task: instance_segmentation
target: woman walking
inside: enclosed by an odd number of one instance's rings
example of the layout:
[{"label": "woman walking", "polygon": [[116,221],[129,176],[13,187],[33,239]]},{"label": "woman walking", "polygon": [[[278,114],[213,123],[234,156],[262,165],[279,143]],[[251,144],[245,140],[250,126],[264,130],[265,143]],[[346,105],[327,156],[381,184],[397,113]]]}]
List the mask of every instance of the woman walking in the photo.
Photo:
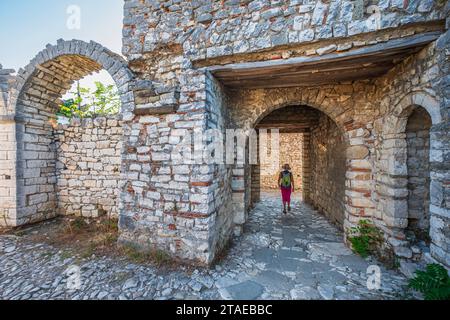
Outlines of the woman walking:
[{"label": "woman walking", "polygon": [[286,214],[291,211],[291,197],[292,191],[293,193],[295,189],[294,186],[294,180],[292,172],[289,164],[284,164],[283,169],[280,173],[279,180],[279,184],[281,189],[283,205],[283,213]]}]

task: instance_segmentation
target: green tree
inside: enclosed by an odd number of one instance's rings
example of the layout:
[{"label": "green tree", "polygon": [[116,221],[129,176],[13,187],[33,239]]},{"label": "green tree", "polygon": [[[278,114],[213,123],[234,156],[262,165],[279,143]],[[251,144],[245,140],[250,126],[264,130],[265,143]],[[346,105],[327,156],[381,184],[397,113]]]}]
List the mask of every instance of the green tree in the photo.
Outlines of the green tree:
[{"label": "green tree", "polygon": [[69,92],[74,97],[63,101],[57,113],[57,114],[68,118],[91,118],[99,116],[104,116],[118,113],[121,105],[120,98],[116,86],[112,85],[105,85],[100,82],[95,82],[96,89],[92,91],[88,88],[84,88],[78,87],[76,92]]}]

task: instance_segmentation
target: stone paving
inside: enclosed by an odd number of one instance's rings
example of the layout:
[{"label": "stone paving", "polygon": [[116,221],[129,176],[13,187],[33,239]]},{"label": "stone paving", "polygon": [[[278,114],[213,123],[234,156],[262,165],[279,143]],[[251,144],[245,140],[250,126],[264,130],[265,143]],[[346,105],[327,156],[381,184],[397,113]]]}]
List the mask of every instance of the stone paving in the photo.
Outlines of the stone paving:
[{"label": "stone paving", "polygon": [[[263,200],[253,211],[243,236],[235,240],[227,257],[211,270],[201,269],[190,272],[183,268],[174,272],[165,272],[152,267],[133,264],[121,259],[102,257],[85,259],[69,256],[63,252],[44,244],[28,242],[15,236],[5,235],[0,237],[0,299],[155,299],[159,300],[176,299],[403,299],[407,280],[396,271],[387,270],[382,267],[381,289],[372,291],[367,288],[367,268],[377,262],[365,260],[353,254],[342,242],[343,234],[319,214],[299,201],[295,201],[291,215],[283,217],[278,197],[272,193],[262,193]],[[73,278],[68,271],[69,267],[79,264],[82,288],[69,290]]]}]

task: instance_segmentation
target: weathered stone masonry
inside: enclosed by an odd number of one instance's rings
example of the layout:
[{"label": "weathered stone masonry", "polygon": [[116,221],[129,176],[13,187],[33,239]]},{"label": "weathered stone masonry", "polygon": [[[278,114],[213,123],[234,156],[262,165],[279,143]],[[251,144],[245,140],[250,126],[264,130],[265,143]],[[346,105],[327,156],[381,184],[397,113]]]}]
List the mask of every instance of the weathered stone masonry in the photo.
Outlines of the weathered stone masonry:
[{"label": "weathered stone masonry", "polygon": [[74,215],[86,217],[97,217],[103,215],[117,216],[119,204],[119,190],[121,174],[120,172],[122,144],[122,126],[120,121],[115,117],[105,118],[101,117],[93,119],[73,119],[68,125],[59,125],[55,133],[57,160],[56,167],[57,183],[56,192],[57,190],[58,213],[64,215]]},{"label": "weathered stone masonry", "polygon": [[[210,129],[236,128],[250,130],[272,112],[290,106],[307,106],[321,112],[324,121],[310,135],[310,156],[327,160],[312,167],[309,184],[312,202],[347,230],[363,219],[371,219],[385,233],[386,249],[403,259],[429,258],[450,266],[449,245],[449,112],[449,3],[444,1],[418,0],[331,1],[311,0],[273,1],[152,1],[126,0],[124,7],[123,52],[127,62],[98,45],[78,42],[61,42],[46,49],[19,75],[9,94],[8,109],[16,111],[17,165],[11,170],[17,170],[17,191],[10,189],[18,204],[13,208],[0,207],[11,226],[41,220],[55,213],[56,158],[53,129],[49,123],[56,101],[71,82],[90,72],[105,68],[110,72],[120,89],[122,99],[123,139],[119,212],[122,242],[147,247],[157,247],[177,257],[205,264],[211,263],[233,234],[242,232],[252,201],[252,166],[230,166],[197,162],[179,164],[172,152],[185,136]],[[417,106],[424,108],[433,120],[430,135],[430,253],[418,248],[407,239],[409,193],[407,122]],[[325,189],[325,181],[313,173],[320,169],[330,181]],[[338,157],[322,154],[326,149]],[[342,145],[339,153],[333,141]]]},{"label": "weathered stone masonry", "polygon": [[[303,178],[304,167],[303,164],[303,150],[302,146],[304,134],[302,133],[280,133],[280,164],[290,164],[291,167],[294,173],[294,177],[295,181],[298,181],[298,191],[302,192],[302,187],[301,182]],[[279,171],[279,167],[274,173],[267,164],[266,168],[262,167],[261,178],[261,188],[266,189],[278,189],[279,187],[278,183]]]},{"label": "weathered stone masonry", "polygon": [[16,156],[15,152],[16,148],[15,141],[15,126],[13,112],[9,104],[10,94],[9,90],[15,77],[11,75],[15,70],[3,69],[0,64],[0,225],[8,225],[12,224],[16,216],[16,173],[15,162]]},{"label": "weathered stone masonry", "polygon": [[[125,1],[124,52],[132,69],[139,79],[152,80],[155,88],[164,87],[160,94],[155,91],[155,97],[135,107],[143,112],[177,112],[178,122],[171,125],[172,115],[160,116],[159,131],[183,125],[192,132],[218,126],[211,105],[216,110],[228,109],[231,113],[226,122],[229,127],[253,128],[259,118],[282,106],[303,104],[319,109],[328,115],[344,133],[344,141],[349,147],[347,155],[345,191],[345,228],[356,224],[359,219],[378,216],[379,200],[375,190],[377,160],[375,154],[374,121],[388,115],[396,103],[386,107],[382,97],[388,86],[382,81],[362,81],[332,86],[325,83],[319,87],[289,88],[264,92],[255,90],[243,92],[243,104],[235,102],[239,93],[217,86],[217,90],[230,99],[215,99],[207,94],[208,83],[215,82],[208,73],[210,66],[244,62],[319,56],[340,52],[349,52],[389,41],[435,30],[442,30],[442,20],[447,9],[443,3],[428,1],[384,1],[374,2],[380,12],[379,20],[359,1],[300,1],[278,2],[261,1],[243,2],[184,2],[180,3]],[[188,234],[185,230],[185,219],[189,217],[193,225],[201,225],[214,232],[232,227],[227,223],[217,225],[223,219],[217,219],[218,209],[215,196],[223,183],[231,184],[233,191],[234,223],[238,225],[245,221],[250,196],[246,194],[251,184],[248,180],[250,168],[235,168],[229,182],[218,165],[210,168],[204,180],[192,175],[200,166],[192,165],[189,169],[187,198],[192,196],[199,184],[203,184],[207,195],[200,206],[191,204],[190,214],[183,210],[178,215],[182,222],[172,222],[170,211],[162,209],[167,205],[162,195],[173,190],[170,185],[177,186],[170,159],[155,153],[156,158],[168,167],[164,185],[143,181],[148,189],[161,195],[154,204],[155,208],[144,214],[135,206],[141,197],[148,197],[144,193],[127,198],[127,210],[122,211],[123,232],[127,239],[141,243],[154,242],[171,250],[174,255],[186,258],[200,257],[202,261],[210,262],[219,248],[213,238]],[[128,125],[135,126],[136,134],[141,129],[138,116]],[[404,87],[397,97],[404,97],[413,89]],[[253,81],[258,86],[276,86],[271,83]],[[227,87],[235,86],[231,78],[223,82]],[[166,145],[166,155],[170,154],[171,147]],[[159,223],[148,223],[150,216]],[[405,63],[401,70],[412,68]],[[348,71],[343,71],[341,78],[348,75]],[[241,85],[248,86],[249,82],[242,81]],[[387,215],[382,220],[390,221]],[[130,180],[131,186],[137,182]]]},{"label": "weathered stone masonry", "polygon": [[345,197],[346,167],[346,149],[345,140],[342,133],[333,121],[325,115],[321,115],[319,122],[319,126],[312,131],[311,136],[310,155],[311,153],[310,184],[310,189],[309,193],[310,203],[327,216],[331,221],[339,226],[343,226],[345,219],[345,214],[344,201]]}]

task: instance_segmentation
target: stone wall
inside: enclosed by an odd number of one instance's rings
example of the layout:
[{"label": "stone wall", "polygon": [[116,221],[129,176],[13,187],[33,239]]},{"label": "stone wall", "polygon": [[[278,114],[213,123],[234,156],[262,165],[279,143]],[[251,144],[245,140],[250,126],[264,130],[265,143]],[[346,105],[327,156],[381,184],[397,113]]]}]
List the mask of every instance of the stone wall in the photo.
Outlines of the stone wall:
[{"label": "stone wall", "polygon": [[62,215],[73,215],[87,217],[97,217],[102,215],[117,216],[118,214],[122,139],[122,125],[118,118],[107,118],[85,119],[72,119],[68,125],[59,125],[55,134],[57,161],[56,167],[57,185],[56,189],[57,197],[58,213]]},{"label": "stone wall", "polygon": [[[441,19],[445,17],[442,7],[446,4],[442,1],[422,0],[406,1],[400,0],[376,0],[370,3],[372,7],[362,0],[347,1],[335,0],[328,1],[316,0],[274,1],[262,0],[248,1],[244,0],[234,1],[184,1],[176,3],[172,1],[155,1],[143,2],[139,0],[125,0],[124,37],[123,53],[131,60],[144,58],[145,53],[158,52],[165,58],[154,64],[148,64],[146,68],[159,69],[157,73],[164,74],[166,79],[174,82],[176,74],[182,70],[183,55],[191,61],[219,58],[231,56],[230,59],[239,59],[240,55],[286,45],[302,44],[352,36],[390,28],[396,28],[414,23]],[[176,50],[178,54],[167,57]]]},{"label": "stone wall", "polygon": [[[209,257],[209,259],[215,259],[216,255],[226,248],[232,236],[233,232],[241,232],[234,229],[235,224],[245,218],[238,215],[231,215],[230,212],[240,212],[238,208],[233,207],[233,197],[240,197],[239,193],[233,193],[233,188],[237,189],[241,188],[239,182],[234,180],[234,176],[242,169],[226,164],[215,164],[208,166],[213,180],[209,187],[209,191],[214,193],[209,195],[208,204],[210,208],[216,210],[217,214],[211,215],[211,222],[215,222],[210,227],[209,248],[213,248],[214,252],[212,252],[213,257]],[[218,130],[224,138],[226,135],[226,129],[230,128],[228,113],[229,105],[228,96],[226,92],[226,88],[212,76],[207,74],[207,88],[206,101],[209,112],[209,120],[207,126],[208,129]],[[206,135],[204,140],[213,139],[218,139],[218,141],[223,142],[220,137],[213,137]],[[207,151],[208,157],[217,156],[205,147]],[[205,247],[204,252],[210,251]],[[223,160],[227,156],[224,154]]]},{"label": "stone wall", "polygon": [[414,106],[424,107],[432,120],[433,125],[431,129],[430,142],[430,151],[431,203],[430,207],[431,225],[430,235],[432,239],[430,260],[439,261],[448,266],[450,262],[448,253],[449,203],[445,201],[445,195],[448,189],[449,173],[449,168],[444,160],[448,153],[449,142],[448,137],[448,82],[443,74],[448,74],[449,70],[448,53],[444,49],[448,45],[450,36],[448,30],[439,40],[431,44],[416,55],[412,56],[377,81],[378,94],[380,102],[380,117],[374,122],[373,135],[374,141],[372,158],[375,187],[371,197],[376,207],[372,216],[384,231],[397,256],[404,258],[411,258],[418,259],[423,256],[423,252],[411,247],[410,243],[406,238],[405,232],[408,225],[408,179],[406,130],[408,118],[414,110]]},{"label": "stone wall", "polygon": [[[303,155],[304,137],[304,133],[280,133],[280,166],[286,164],[290,164],[292,170],[294,175],[294,180],[296,183],[296,191],[303,193],[303,186],[302,182],[304,174],[304,157],[308,155]],[[273,173],[270,166],[262,166],[261,171],[261,189],[279,189],[278,178],[281,167]]]},{"label": "stone wall", "polygon": [[[450,52],[448,48],[450,47],[450,33],[448,30],[436,43],[435,52],[438,75],[434,78],[432,84],[440,101],[440,108],[442,116],[442,122],[433,126],[431,132],[431,151],[430,156],[431,180],[430,203],[431,224],[430,235],[432,239],[431,250],[431,255],[432,259],[450,267],[450,158],[450,141],[449,137],[450,127]],[[447,17],[450,13],[450,2],[447,2]],[[447,18],[447,28],[450,27],[450,19]]]},{"label": "stone wall", "polygon": [[[149,115],[138,115],[129,120],[124,118],[124,151],[122,165],[124,183],[122,187],[119,225],[121,230],[120,243],[131,243],[141,248],[156,247],[180,258],[204,264],[210,264],[221,244],[217,240],[216,217],[227,197],[225,193],[216,192],[222,185],[221,179],[227,180],[224,167],[199,164],[194,161],[179,163],[177,146],[184,145],[186,138],[194,138],[194,132],[203,132],[207,128],[222,125],[214,116],[208,117],[207,92],[207,76],[205,72],[193,71],[186,71],[182,78],[183,88],[174,102],[179,103],[178,112],[167,112],[171,107],[172,95],[157,95],[159,89],[152,92],[154,97],[136,96],[136,111],[146,108]],[[150,114],[155,107],[158,114]],[[158,101],[155,105],[148,101]]]},{"label": "stone wall", "polygon": [[345,218],[345,210],[344,205],[345,201],[346,159],[346,144],[343,134],[332,120],[325,115],[321,115],[318,126],[312,130],[311,134],[310,151],[311,168],[309,197],[311,204],[324,214],[331,221],[341,227],[343,226]]},{"label": "stone wall", "polygon": [[16,156],[15,152],[16,148],[16,144],[15,125],[12,112],[9,106],[9,101],[10,89],[14,80],[14,76],[10,75],[15,71],[8,69],[3,69],[0,64],[0,226],[15,226],[16,208]]},{"label": "stone wall", "polygon": [[9,115],[10,117],[14,113],[9,103],[10,93],[12,87],[15,79],[14,72],[15,74],[15,70],[9,69],[4,69],[0,63],[0,116],[4,117]]}]

